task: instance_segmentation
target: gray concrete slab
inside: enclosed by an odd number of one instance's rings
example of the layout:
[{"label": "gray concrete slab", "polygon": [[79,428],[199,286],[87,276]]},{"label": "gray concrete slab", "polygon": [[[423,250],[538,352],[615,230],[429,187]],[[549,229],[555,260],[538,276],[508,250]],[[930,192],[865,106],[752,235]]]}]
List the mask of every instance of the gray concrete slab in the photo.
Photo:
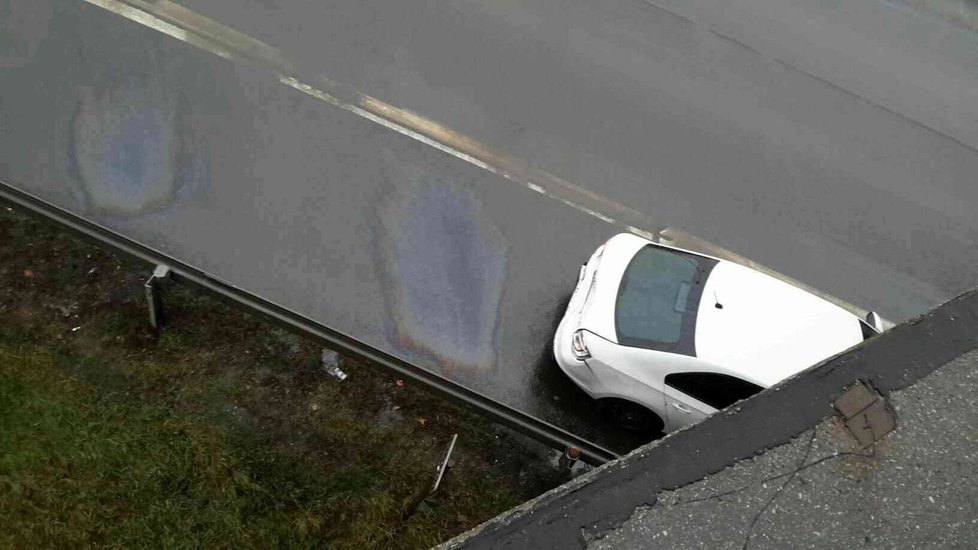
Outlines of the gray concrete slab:
[{"label": "gray concrete slab", "polygon": [[[976,219],[978,156],[973,144],[977,53],[972,37],[935,20],[879,2],[861,1],[840,6],[832,2],[679,2],[678,13],[636,0],[439,1],[399,3],[381,1],[287,2],[260,0],[187,0],[187,5],[280,48],[308,66],[395,105],[415,111],[464,134],[649,215],[656,223],[678,226],[819,289],[900,321],[976,284]],[[727,20],[741,26],[731,30],[718,24]]]},{"label": "gray concrete slab", "polygon": [[973,466],[978,458],[978,352],[972,352],[946,365],[909,388],[887,396],[897,416],[898,428],[873,446],[861,448],[838,417],[832,417],[788,443],[680,489],[661,493],[654,506],[637,509],[628,522],[587,546],[593,550],[619,548],[958,548],[973,547],[978,537],[978,474]]}]

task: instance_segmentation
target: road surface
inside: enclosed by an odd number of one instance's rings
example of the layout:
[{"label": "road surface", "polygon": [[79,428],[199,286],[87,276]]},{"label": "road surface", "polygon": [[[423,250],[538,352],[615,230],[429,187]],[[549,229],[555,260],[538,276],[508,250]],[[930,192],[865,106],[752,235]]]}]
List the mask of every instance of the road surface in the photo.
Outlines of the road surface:
[{"label": "road surface", "polygon": [[20,35],[0,37],[7,64],[0,74],[0,178],[56,204],[246,290],[583,436],[624,452],[639,441],[600,421],[587,397],[556,370],[550,349],[553,332],[576,280],[580,264],[615,228],[425,145],[280,84],[266,72],[243,68],[84,3],[55,0],[22,27]]},{"label": "road surface", "polygon": [[[576,209],[430,146],[286,86],[265,69],[225,60],[80,0],[12,4],[0,45],[0,177],[253,292],[558,425],[622,450],[634,443],[595,421],[590,403],[559,373],[549,356],[550,338],[581,263],[599,243],[621,229],[602,220],[602,213]],[[557,175],[607,204],[626,205],[646,217],[645,231],[675,225],[849,301],[899,321],[975,284],[978,154],[968,140],[966,116],[943,125],[915,92],[868,98],[766,53],[771,46],[753,46],[690,19],[638,1],[565,2],[293,3],[223,1],[187,5],[281,49],[305,68],[427,117],[501,152]],[[855,81],[876,91],[884,80]],[[971,103],[960,93],[949,111]],[[827,56],[829,68],[846,66],[840,58]]]},{"label": "road surface", "polygon": [[465,0],[414,2],[363,1],[189,0],[184,4],[281,49],[314,69],[399,107],[409,109],[611,199],[644,212],[659,225],[675,225],[822,290],[898,321],[922,312],[978,282],[978,35],[898,4],[861,0],[841,6],[834,1],[598,0]]}]

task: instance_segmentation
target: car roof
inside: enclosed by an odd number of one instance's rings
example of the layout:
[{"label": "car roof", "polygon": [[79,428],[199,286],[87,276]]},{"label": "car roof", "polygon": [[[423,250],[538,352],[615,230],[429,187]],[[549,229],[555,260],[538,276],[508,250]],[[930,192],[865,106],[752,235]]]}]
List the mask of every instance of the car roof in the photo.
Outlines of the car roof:
[{"label": "car roof", "polygon": [[861,342],[863,338],[858,317],[821,297],[760,272],[732,262],[722,262],[715,266],[705,283],[704,299],[700,301],[696,329],[696,355],[702,359],[763,383],[767,387]]},{"label": "car roof", "polygon": [[[622,275],[632,257],[645,246],[650,245],[710,259],[717,262],[706,281],[696,328],[696,357],[700,370],[683,368],[681,372],[713,372],[735,376],[766,388],[862,341],[862,332],[856,316],[821,297],[762,272],[729,260],[649,240],[629,233],[620,233],[608,241],[599,271],[608,266],[599,282],[599,303],[592,306],[591,317],[603,316],[599,321],[590,324],[604,328],[605,336],[618,343],[614,328],[615,300]],[[721,296],[724,310],[715,309],[716,298]],[[758,338],[751,346],[738,345],[752,337]],[[615,259],[616,252],[623,254]]]}]

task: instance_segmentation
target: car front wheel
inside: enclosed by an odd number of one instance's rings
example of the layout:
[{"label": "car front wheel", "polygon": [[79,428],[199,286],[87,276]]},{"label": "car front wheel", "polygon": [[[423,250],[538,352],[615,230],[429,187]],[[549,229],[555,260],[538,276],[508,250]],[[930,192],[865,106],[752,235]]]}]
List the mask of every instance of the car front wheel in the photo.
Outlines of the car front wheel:
[{"label": "car front wheel", "polygon": [[617,399],[606,399],[599,402],[599,408],[603,415],[610,421],[629,431],[644,433],[660,433],[664,426],[662,419],[657,415],[644,407],[628,401]]}]

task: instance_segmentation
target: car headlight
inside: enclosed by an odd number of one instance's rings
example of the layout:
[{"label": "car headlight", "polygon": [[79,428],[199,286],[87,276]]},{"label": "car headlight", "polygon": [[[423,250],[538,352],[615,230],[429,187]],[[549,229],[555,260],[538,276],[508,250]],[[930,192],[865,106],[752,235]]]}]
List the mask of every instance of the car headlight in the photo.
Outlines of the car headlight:
[{"label": "car headlight", "polygon": [[591,355],[584,340],[583,330],[578,330],[573,333],[572,340],[572,349],[576,359],[582,361],[592,356]]}]

